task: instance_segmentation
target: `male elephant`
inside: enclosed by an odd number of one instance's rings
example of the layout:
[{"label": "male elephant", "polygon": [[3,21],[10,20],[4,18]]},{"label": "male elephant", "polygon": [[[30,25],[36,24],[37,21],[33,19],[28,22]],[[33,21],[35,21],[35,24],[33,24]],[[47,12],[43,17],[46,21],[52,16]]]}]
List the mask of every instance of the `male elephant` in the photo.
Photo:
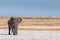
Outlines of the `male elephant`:
[{"label": "male elephant", "polygon": [[8,30],[9,30],[8,34],[10,35],[11,33],[10,32],[14,33],[13,34],[13,35],[17,35],[18,24],[21,23],[22,19],[21,17],[11,17],[8,21]]}]

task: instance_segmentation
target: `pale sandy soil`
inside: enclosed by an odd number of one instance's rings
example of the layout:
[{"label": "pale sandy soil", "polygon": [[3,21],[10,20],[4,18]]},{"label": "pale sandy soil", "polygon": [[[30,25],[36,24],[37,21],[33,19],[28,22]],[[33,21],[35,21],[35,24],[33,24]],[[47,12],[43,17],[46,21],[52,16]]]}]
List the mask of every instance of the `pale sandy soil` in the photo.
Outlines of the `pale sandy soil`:
[{"label": "pale sandy soil", "polygon": [[[60,40],[60,31],[52,31],[42,30],[44,31],[40,30],[42,31],[34,30],[18,30],[18,35],[8,35],[8,29],[0,29],[0,40]],[[45,25],[46,28],[50,26],[48,26],[46,27]],[[36,27],[38,27],[37,25]],[[52,25],[51,27],[53,27]],[[28,27],[29,27],[29,26],[28,25]],[[56,27],[55,26],[55,28],[56,28]]]}]

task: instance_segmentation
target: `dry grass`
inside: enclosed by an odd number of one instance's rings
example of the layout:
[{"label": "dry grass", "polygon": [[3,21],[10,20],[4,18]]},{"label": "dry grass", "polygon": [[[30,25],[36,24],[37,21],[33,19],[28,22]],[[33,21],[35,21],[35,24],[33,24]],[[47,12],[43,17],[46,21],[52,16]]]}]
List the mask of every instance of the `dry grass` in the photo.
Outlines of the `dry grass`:
[{"label": "dry grass", "polygon": [[[32,30],[43,31],[60,31],[60,28],[38,28],[40,29],[36,28],[18,28],[18,30]],[[0,28],[1,29],[7,29],[7,27],[3,28]]]},{"label": "dry grass", "polygon": [[[23,21],[19,24],[20,26],[60,26],[60,19],[52,19],[52,18],[57,18],[57,17],[39,17],[37,16],[37,17],[22,17]],[[9,20],[10,17],[0,17],[0,26],[7,26],[7,22]],[[45,19],[45,18],[50,18],[50,19]],[[39,19],[36,19],[39,18]],[[41,19],[40,18],[41,18]]]},{"label": "dry grass", "polygon": [[[22,17],[23,20],[22,21],[19,25],[19,26],[60,26],[60,17],[54,17],[54,16],[42,16],[40,17],[40,16],[33,16],[33,17]],[[7,16],[0,16],[0,28],[3,28],[3,27],[5,28],[6,27],[7,27],[7,21],[9,20],[10,17]],[[4,27],[4,26],[6,26]]]}]

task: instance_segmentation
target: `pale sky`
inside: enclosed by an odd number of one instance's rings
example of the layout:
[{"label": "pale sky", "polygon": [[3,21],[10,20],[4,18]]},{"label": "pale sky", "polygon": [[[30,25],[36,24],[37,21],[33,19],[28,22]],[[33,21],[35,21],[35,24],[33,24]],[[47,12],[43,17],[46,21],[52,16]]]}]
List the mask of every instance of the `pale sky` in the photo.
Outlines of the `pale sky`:
[{"label": "pale sky", "polygon": [[0,0],[0,16],[60,16],[60,0]]}]

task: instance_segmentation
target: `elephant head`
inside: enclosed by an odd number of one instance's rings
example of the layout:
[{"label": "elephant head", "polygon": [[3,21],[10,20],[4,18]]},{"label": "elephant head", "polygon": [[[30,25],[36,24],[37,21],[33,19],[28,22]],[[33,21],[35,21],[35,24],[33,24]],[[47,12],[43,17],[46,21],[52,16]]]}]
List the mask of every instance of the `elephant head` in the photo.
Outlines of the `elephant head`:
[{"label": "elephant head", "polygon": [[16,24],[17,24],[21,23],[22,19],[21,17],[16,17],[18,18],[13,18],[13,22]]}]

